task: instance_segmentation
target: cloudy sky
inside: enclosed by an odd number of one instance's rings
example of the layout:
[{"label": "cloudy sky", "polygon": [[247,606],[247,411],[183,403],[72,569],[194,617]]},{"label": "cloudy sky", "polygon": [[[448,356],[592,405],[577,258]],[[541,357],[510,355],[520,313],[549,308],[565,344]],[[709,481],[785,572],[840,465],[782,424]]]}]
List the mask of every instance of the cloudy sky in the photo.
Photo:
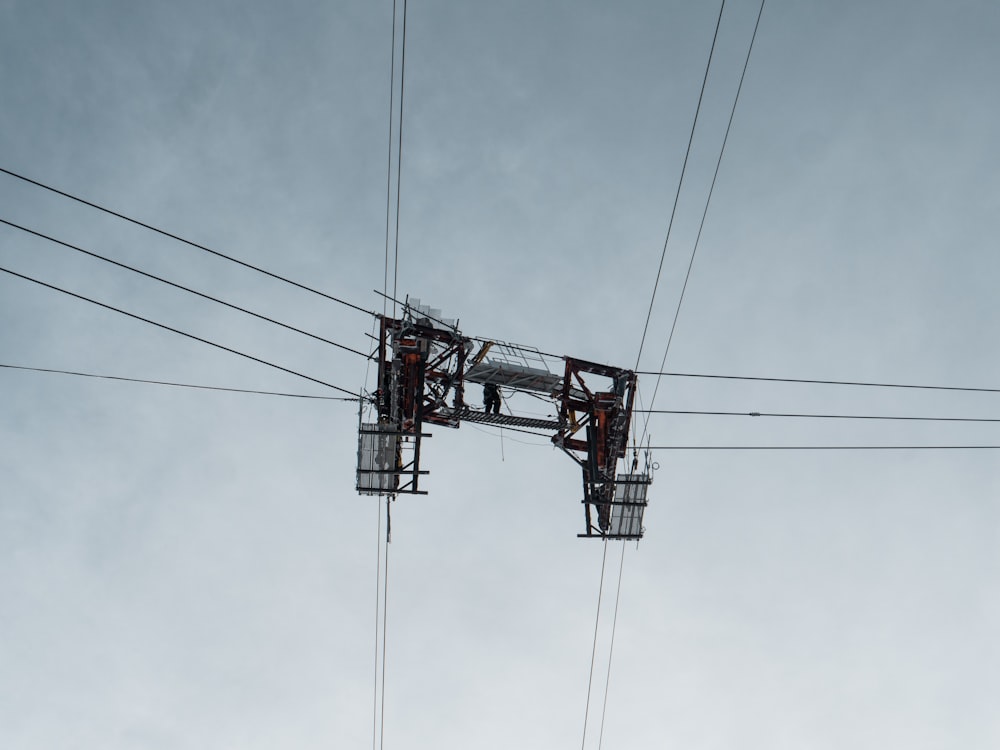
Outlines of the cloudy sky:
[{"label": "cloudy sky", "polygon": [[[0,745],[6,748],[366,748],[372,743],[378,500],[354,493],[357,407],[346,402],[193,390],[0,368]],[[659,451],[644,541],[626,548],[603,747],[711,749],[1000,747],[1000,480],[996,451]],[[993,2],[768,0],[677,325],[666,369],[701,374],[1000,387],[997,226],[1000,207],[996,82],[1000,12]],[[630,368],[635,362],[719,8],[714,2],[421,2],[408,9],[398,289],[442,308],[466,332]],[[0,0],[0,166],[374,310],[383,283],[392,6],[387,0],[165,2]],[[468,426],[435,430],[424,451],[428,495],[394,503],[387,627],[385,747],[574,748],[581,742],[603,548],[581,532],[579,469],[540,438]],[[0,274],[0,364],[337,397],[324,387],[5,274]],[[0,174],[0,217],[359,349],[368,348],[371,317]],[[353,391],[365,385],[364,359],[2,225],[0,265]],[[726,5],[640,369],[658,370],[760,4],[730,0]],[[659,409],[1000,418],[998,394],[670,378],[659,383]],[[983,424],[652,415],[648,426],[654,445],[1000,445],[1000,426]],[[609,544],[587,747],[597,747],[621,544]],[[648,406],[656,378],[639,379]]]}]

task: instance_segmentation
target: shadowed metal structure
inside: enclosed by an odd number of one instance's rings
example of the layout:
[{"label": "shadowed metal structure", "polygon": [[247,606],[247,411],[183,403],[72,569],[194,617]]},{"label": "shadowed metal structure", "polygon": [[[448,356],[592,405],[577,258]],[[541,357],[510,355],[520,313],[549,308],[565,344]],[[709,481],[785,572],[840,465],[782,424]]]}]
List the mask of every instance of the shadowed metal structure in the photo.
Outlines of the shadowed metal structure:
[{"label": "shadowed metal structure", "polygon": [[[610,539],[640,539],[643,533],[642,520],[652,479],[650,471],[637,472],[638,457],[634,457],[630,472],[619,472],[619,463],[625,459],[637,381],[635,372],[569,357],[561,357],[561,372],[552,372],[548,360],[555,359],[531,347],[490,340],[476,340],[462,335],[455,321],[441,319],[441,312],[408,298],[400,318],[380,317],[377,390],[363,398],[359,420],[357,492],[370,495],[427,494],[420,487],[420,477],[429,473],[421,468],[421,449],[427,424],[457,428],[465,421],[544,433],[580,466],[583,480],[584,531],[577,536]],[[491,385],[508,392],[506,414],[480,410],[465,402],[466,384]],[[510,402],[522,395],[548,402],[557,412],[547,417],[513,411]]]}]

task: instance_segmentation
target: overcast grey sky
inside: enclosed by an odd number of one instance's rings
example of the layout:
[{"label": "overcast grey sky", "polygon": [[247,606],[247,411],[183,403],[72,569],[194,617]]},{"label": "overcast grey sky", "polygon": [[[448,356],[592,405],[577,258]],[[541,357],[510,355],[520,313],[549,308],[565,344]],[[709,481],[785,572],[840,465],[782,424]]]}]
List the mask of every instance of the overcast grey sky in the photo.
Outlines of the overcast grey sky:
[{"label": "overcast grey sky", "polygon": [[[357,411],[348,403],[200,391],[0,369],[0,746],[21,749],[365,748],[371,744],[377,501],[354,493]],[[1000,745],[1000,478],[995,451],[791,452],[661,451],[642,543],[627,548],[603,746],[607,748],[992,750]],[[768,0],[667,364],[684,372],[1000,387],[997,226],[1000,206],[996,81],[1000,11],[994,2]],[[460,318],[463,331],[620,366],[634,365],[719,5],[713,2],[421,2],[409,6],[398,288]],[[0,0],[0,165],[375,310],[383,278],[391,2],[163,2]],[[580,745],[602,551],[599,541],[581,540],[579,469],[540,439],[465,427],[436,430],[424,449],[430,495],[395,502],[390,564],[385,736],[386,748],[572,748]],[[232,387],[330,395],[317,385],[0,273],[0,363]],[[371,318],[0,175],[0,216],[360,349],[368,348]],[[366,381],[363,359],[0,226],[0,264],[352,390]],[[641,367],[658,368],[759,5],[728,0]],[[673,379],[661,383],[656,406],[671,409],[1000,417],[998,395]],[[649,431],[657,445],[1000,444],[996,425],[652,416]],[[588,747],[596,745],[611,612],[602,615]],[[619,545],[609,545],[606,590],[617,582]],[[654,380],[639,380],[647,404]]]}]

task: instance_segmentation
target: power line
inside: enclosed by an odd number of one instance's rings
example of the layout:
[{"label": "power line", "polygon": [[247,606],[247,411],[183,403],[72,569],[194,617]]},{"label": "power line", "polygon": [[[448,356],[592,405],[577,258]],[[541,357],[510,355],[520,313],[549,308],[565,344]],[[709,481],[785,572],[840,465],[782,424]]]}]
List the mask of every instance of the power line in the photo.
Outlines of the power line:
[{"label": "power line", "polygon": [[682,410],[635,410],[639,413],[657,414],[732,416],[832,419],[871,420],[948,422],[972,422],[995,423],[1000,422],[1000,418],[952,417],[904,416],[892,415],[861,415],[839,414],[799,413],[749,412]]},{"label": "power line", "polygon": [[581,750],[584,750],[587,730],[587,724],[589,716],[589,709],[596,651],[600,614],[603,592],[603,585],[607,553],[607,539],[604,539],[603,552],[597,609],[595,620],[594,636],[588,683],[587,696]]},{"label": "power line", "polygon": [[295,332],[361,356],[369,358],[365,353],[323,337],[281,322],[274,319],[185,286],[97,253],[58,239],[7,220],[0,217],[0,223],[102,261],[208,300]]},{"label": "power line", "polygon": [[76,202],[195,248],[301,289],[367,314],[374,315],[374,313],[347,301],[305,285],[236,258],[125,215],[100,205],[35,180],[0,166],[0,172]]},{"label": "power line", "polygon": [[[743,86],[751,55],[763,12],[765,0],[761,0],[761,3],[741,74],[718,157],[689,262],[673,318],[660,368],[663,369],[673,340],[681,309],[690,278],[694,262],[699,246],[711,200],[713,196],[723,157],[730,133],[739,99]],[[649,406],[655,403],[661,379],[658,375]]]},{"label": "power line", "polygon": [[382,588],[381,569],[381,511],[380,504],[376,502],[377,527],[376,542],[376,560],[377,564],[376,577],[376,595],[374,633],[374,652],[373,721],[373,750],[376,750],[378,715],[379,671],[379,639],[378,630]]},{"label": "power line", "polygon": [[722,0],[708,59],[705,70],[684,158],[663,247],[656,276],[638,353],[635,367],[638,368],[646,337],[670,237],[677,209],[680,194],[692,145],[709,73],[726,0]]},{"label": "power line", "polygon": [[147,323],[209,345],[259,363],[325,386],[358,398],[362,397],[357,393],[267,361],[197,336],[92,299],[65,289],[50,284],[0,266],[0,271],[47,288]]},{"label": "power line", "polygon": [[771,382],[871,387],[969,392],[1000,393],[1000,388],[968,387],[891,383],[813,379],[806,379],[705,374],[662,371],[637,371],[637,375],[659,375],[673,377]]},{"label": "power line", "polygon": [[[388,576],[388,555],[390,511],[390,497],[386,498],[387,528],[385,550],[385,577],[382,581],[380,564],[381,560],[381,516],[379,508],[376,553],[377,564],[376,575],[376,593],[374,641],[373,734],[372,738],[373,750],[384,744],[385,661],[386,651]],[[393,0],[390,69],[390,90],[388,122],[385,241],[385,253],[383,279],[383,319],[387,314],[390,228],[393,127],[393,105],[395,90],[395,62],[397,3]],[[380,595],[382,603],[382,635],[381,639],[382,655],[381,683],[379,679],[379,615]],[[397,194],[396,249],[393,256],[398,255],[398,191]],[[367,387],[370,358],[366,368],[365,383]]]},{"label": "power line", "polygon": [[388,120],[388,134],[386,196],[385,247],[385,253],[383,283],[383,316],[387,315],[389,252],[390,230],[392,157],[394,96],[395,90],[395,63],[397,2],[393,0],[392,17],[393,21],[392,26],[390,66],[390,94]]},{"label": "power line", "polygon": [[194,389],[263,395],[307,399],[355,402],[356,398],[322,396],[258,390],[211,386],[117,376],[56,369],[22,366],[7,364],[0,364],[0,368],[76,376],[91,378],[159,385]]},{"label": "power line", "polygon": [[768,446],[762,445],[750,446],[708,445],[693,446],[687,445],[681,445],[665,446],[637,446],[642,450],[743,450],[760,451],[803,451],[812,450],[833,451],[840,450],[855,451],[878,450],[993,450],[1000,449],[1000,445],[838,445],[814,445],[796,446],[774,445]]},{"label": "power line", "polygon": [[598,750],[602,747],[608,696],[609,692],[610,678],[617,621],[621,590],[622,576],[624,567],[625,543],[623,540],[620,562],[615,604],[614,611],[607,669],[599,737]]},{"label": "power line", "polygon": [[[407,10],[407,0],[403,0],[403,13],[401,55],[400,87],[399,108],[399,126],[397,130],[398,138],[397,152],[396,189],[395,238],[393,288],[393,297],[397,297],[398,269],[399,235],[401,192],[401,162],[403,135],[404,96],[405,88],[405,64],[406,42]],[[395,15],[393,20],[395,25]]]},{"label": "power line", "polygon": [[382,670],[381,693],[381,712],[379,746],[380,750],[384,747],[385,687],[386,663],[387,606],[388,594],[389,566],[389,546],[391,539],[391,524],[390,507],[391,497],[386,497],[386,542],[384,550],[384,579],[382,617]]}]

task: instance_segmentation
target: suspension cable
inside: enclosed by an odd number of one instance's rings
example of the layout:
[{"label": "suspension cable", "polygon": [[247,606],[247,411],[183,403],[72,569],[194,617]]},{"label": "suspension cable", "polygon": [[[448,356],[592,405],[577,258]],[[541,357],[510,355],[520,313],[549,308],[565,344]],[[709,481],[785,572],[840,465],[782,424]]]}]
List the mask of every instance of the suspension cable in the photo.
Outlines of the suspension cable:
[{"label": "suspension cable", "polygon": [[382,614],[382,665],[380,726],[379,739],[379,749],[384,748],[385,704],[386,647],[388,586],[389,576],[389,544],[391,540],[391,522],[390,505],[392,496],[386,498],[386,541],[384,555],[383,601]]},{"label": "suspension cable", "polygon": [[381,585],[382,581],[381,574],[381,511],[380,504],[376,503],[377,528],[376,541],[376,586],[374,636],[374,667],[373,690],[373,732],[372,736],[373,750],[376,750],[377,728],[378,724],[379,670],[379,618],[381,599]]},{"label": "suspension cable", "polygon": [[364,313],[373,315],[374,313],[347,301],[297,282],[213,249],[125,215],[95,203],[50,186],[0,166],[0,172],[66,198],[156,233],[236,264],[258,272],[275,279]]},{"label": "suspension cable", "polygon": [[194,384],[119,376],[49,368],[44,368],[0,363],[0,368],[33,372],[68,375],[88,378],[159,385],[182,388],[283,397],[303,399],[321,400],[345,402],[357,402],[359,398],[338,397],[291,393]]},{"label": "suspension cable", "polygon": [[614,645],[619,605],[626,544],[622,540],[622,549],[620,561],[612,628],[608,662],[605,685],[600,728],[598,750],[602,747],[610,679]]},{"label": "suspension cable", "polygon": [[[397,298],[398,277],[399,239],[401,192],[401,177],[404,110],[405,73],[407,10],[407,0],[403,0],[403,14],[401,52],[400,87],[399,104],[399,121],[397,130],[398,144],[397,142],[396,195],[393,290],[392,297]],[[396,310],[394,301],[393,315],[395,318]]]},{"label": "suspension cable", "polygon": [[660,259],[638,353],[635,368],[638,369],[647,334],[660,279],[679,200],[687,165],[691,150],[709,73],[726,0],[722,0],[699,95],[695,113],[684,157],[664,243]]},{"label": "suspension cable", "polygon": [[395,86],[395,65],[396,31],[397,1],[393,0],[390,66],[390,90],[388,120],[388,135],[386,185],[385,250],[383,280],[383,317],[387,315],[388,290],[389,249],[390,245],[390,222],[393,138],[393,121]]},{"label": "suspension cable", "polygon": [[51,236],[4,219],[0,217],[0,224],[22,231],[50,242],[132,272],[229,308],[336,347],[367,358],[367,354],[358,350],[250,310],[148,272]]},{"label": "suspension cable", "polygon": [[601,607],[603,592],[603,586],[607,552],[607,539],[604,539],[603,551],[597,610],[595,620],[594,634],[587,693],[581,750],[584,750],[585,746],[591,694],[599,624]]},{"label": "suspension cable", "polygon": [[[724,136],[716,163],[710,187],[707,195],[698,230],[681,289],[660,367],[663,370],[675,333],[681,309],[704,228],[707,215],[718,177],[721,165],[739,101],[766,0],[761,0],[760,6],[733,102]],[[658,376],[650,402],[650,409],[655,403],[662,376]],[[647,416],[644,422],[643,436],[645,436],[649,421]]]},{"label": "suspension cable", "polygon": [[276,364],[172,327],[98,301],[0,266],[0,271],[47,288],[96,305],[186,337],[265,365],[347,394],[361,399],[360,394]]}]

